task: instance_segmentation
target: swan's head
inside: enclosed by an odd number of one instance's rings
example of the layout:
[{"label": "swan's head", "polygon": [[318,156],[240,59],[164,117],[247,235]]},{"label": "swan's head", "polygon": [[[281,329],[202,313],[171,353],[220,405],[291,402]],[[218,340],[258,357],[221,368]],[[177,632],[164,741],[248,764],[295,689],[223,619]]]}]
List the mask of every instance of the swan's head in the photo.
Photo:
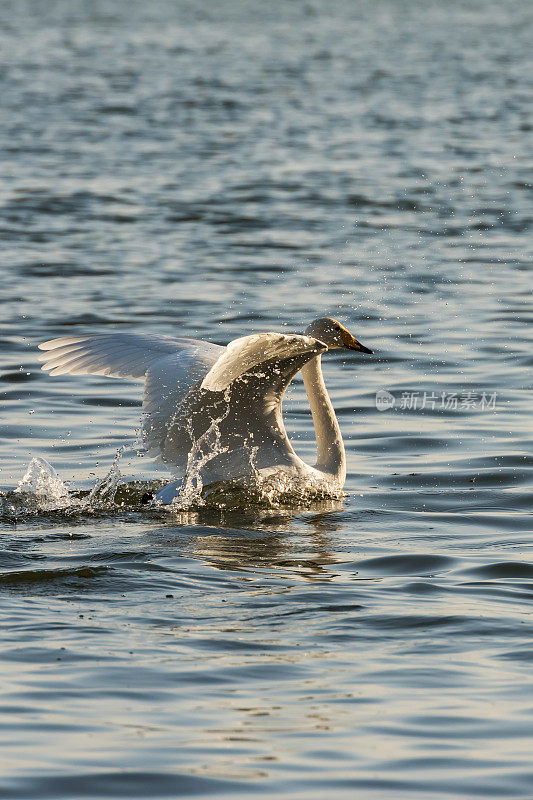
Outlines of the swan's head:
[{"label": "swan's head", "polygon": [[356,340],[350,332],[335,319],[328,317],[323,317],[312,322],[305,331],[306,335],[314,337],[327,345],[328,349],[346,349],[358,351],[363,353],[372,354],[372,350],[366,347]]}]

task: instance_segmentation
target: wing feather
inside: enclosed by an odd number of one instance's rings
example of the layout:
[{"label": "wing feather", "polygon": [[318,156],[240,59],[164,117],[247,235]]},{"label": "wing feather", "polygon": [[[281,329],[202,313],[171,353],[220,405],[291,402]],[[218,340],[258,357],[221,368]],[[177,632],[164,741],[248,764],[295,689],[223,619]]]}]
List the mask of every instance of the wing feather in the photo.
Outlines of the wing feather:
[{"label": "wing feather", "polygon": [[42,368],[54,376],[66,374],[90,374],[121,378],[145,379],[142,434],[145,447],[150,455],[158,455],[161,451],[161,444],[175,415],[177,407],[195,383],[201,380],[224,351],[224,347],[199,340],[140,334],[109,334],[104,333],[85,336],[62,337],[42,343],[38,348],[44,351],[39,357],[44,363]]},{"label": "wing feather", "polygon": [[209,345],[192,339],[140,334],[103,334],[75,337],[64,337],[48,341],[39,345],[39,349],[45,351],[39,358],[45,362],[41,369],[48,371],[53,375],[72,374],[92,374],[124,378],[143,379],[150,366],[158,360],[168,355],[192,346]]},{"label": "wing feather", "polygon": [[238,378],[248,372],[253,373],[254,369],[266,362],[291,360],[308,353],[310,358],[327,348],[315,338],[294,334],[289,335],[272,332],[273,333],[254,334],[231,341],[219,358],[202,381],[202,389],[213,391],[224,391]]},{"label": "wing feather", "polygon": [[191,346],[157,360],[147,371],[143,399],[143,413],[142,436],[144,446],[148,455],[153,456],[161,455],[167,434],[172,425],[180,404],[194,385],[202,379],[225,349],[220,346],[199,341],[196,346]]},{"label": "wing feather", "polygon": [[259,451],[264,461],[295,458],[294,453],[286,434],[281,414],[281,402],[286,388],[298,370],[309,360],[327,349],[326,345],[313,337],[275,333],[256,334],[233,340],[226,348],[199,340],[139,334],[103,334],[64,337],[40,343],[42,367],[53,375],[72,374],[90,374],[146,380],[143,402],[143,439],[149,455],[160,455],[171,468],[184,469],[193,442],[202,441],[209,447],[209,434],[215,421],[221,437],[219,444],[222,457],[208,461],[213,475],[239,470],[240,459],[249,466],[249,440],[262,445]]},{"label": "wing feather", "polygon": [[177,407],[166,425],[159,446],[164,461],[171,467],[183,470],[192,451],[205,465],[201,468],[214,480],[223,479],[224,475],[239,474],[239,470],[250,470],[250,445],[257,447],[256,464],[257,468],[282,463],[292,463],[295,457],[284,427],[281,410],[283,395],[289,383],[304,364],[327,349],[326,345],[312,337],[274,333],[265,333],[240,338],[231,342],[224,350],[203,379],[194,386]]}]

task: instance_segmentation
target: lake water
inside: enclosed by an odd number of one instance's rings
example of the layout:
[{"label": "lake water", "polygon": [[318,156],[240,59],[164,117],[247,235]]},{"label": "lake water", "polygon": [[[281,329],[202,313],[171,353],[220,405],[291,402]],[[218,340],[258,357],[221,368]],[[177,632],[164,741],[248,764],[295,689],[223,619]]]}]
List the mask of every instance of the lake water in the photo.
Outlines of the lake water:
[{"label": "lake water", "polygon": [[[137,2],[63,0],[2,3],[0,168],[2,468],[0,798],[57,799],[213,797],[310,798],[532,798],[533,792],[533,529],[531,513],[531,222],[531,4],[523,0],[327,2]],[[136,331],[200,337],[221,343],[252,332],[276,329],[299,332],[324,313],[338,317],[375,355],[327,354],[325,373],[349,453],[346,498],[339,507],[203,510],[179,514],[142,508],[138,488],[164,476],[137,447],[141,392],[138,384],[96,377],[51,377],[39,371],[36,344],[56,336],[102,331]],[[134,487],[120,487],[113,503],[103,483],[92,501],[55,502],[48,485],[40,499],[13,493],[33,456],[47,460],[76,495],[104,479],[121,447],[120,472]],[[301,381],[296,380],[284,404],[287,424],[300,455],[313,459],[313,430]]]}]

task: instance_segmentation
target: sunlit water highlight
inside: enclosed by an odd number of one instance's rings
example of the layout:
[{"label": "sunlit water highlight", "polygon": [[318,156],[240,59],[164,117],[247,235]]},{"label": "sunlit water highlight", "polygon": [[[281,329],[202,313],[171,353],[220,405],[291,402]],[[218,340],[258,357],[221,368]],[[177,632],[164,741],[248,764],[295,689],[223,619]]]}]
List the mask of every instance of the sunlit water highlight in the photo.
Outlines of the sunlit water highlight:
[{"label": "sunlit water highlight", "polygon": [[[531,225],[530,182],[531,8],[527,2],[421,3],[305,3],[65,2],[5,4],[3,17],[0,231],[2,236],[0,385],[2,396],[0,798],[280,797],[285,798],[530,798],[533,794],[531,426]],[[327,353],[323,369],[347,444],[348,476],[343,500],[286,505],[223,493],[172,511],[143,505],[143,496],[170,479],[136,450],[142,392],[138,384],[99,378],[49,377],[39,371],[36,343],[61,335],[115,329],[194,336],[222,343],[261,329],[303,332],[311,319],[325,313],[337,316],[376,353],[373,357]],[[286,398],[286,420],[297,451],[310,464],[314,457],[312,426],[300,380]]]}]

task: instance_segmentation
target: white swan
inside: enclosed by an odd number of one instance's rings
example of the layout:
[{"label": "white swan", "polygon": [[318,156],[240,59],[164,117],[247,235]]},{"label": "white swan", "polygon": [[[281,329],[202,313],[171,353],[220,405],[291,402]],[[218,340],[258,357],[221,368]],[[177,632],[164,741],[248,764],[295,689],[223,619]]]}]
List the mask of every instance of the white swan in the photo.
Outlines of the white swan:
[{"label": "white swan", "polygon": [[[142,435],[148,454],[160,457],[175,474],[184,473],[193,461],[203,486],[216,482],[282,472],[292,477],[339,490],[344,486],[346,472],[345,450],[338,422],[324,382],[321,367],[321,354],[329,349],[343,348],[368,353],[373,352],[361,344],[336,320],[327,317],[314,320],[303,335],[268,332],[246,336],[232,341],[225,347],[199,340],[140,334],[99,334],[59,338],[40,344],[42,368],[52,375],[71,374],[92,374],[145,380]],[[296,455],[287,435],[282,416],[282,399],[287,386],[300,369],[311,408],[317,443],[317,462],[312,468]],[[163,489],[156,499],[168,504],[179,491],[180,482],[174,482]]]}]

